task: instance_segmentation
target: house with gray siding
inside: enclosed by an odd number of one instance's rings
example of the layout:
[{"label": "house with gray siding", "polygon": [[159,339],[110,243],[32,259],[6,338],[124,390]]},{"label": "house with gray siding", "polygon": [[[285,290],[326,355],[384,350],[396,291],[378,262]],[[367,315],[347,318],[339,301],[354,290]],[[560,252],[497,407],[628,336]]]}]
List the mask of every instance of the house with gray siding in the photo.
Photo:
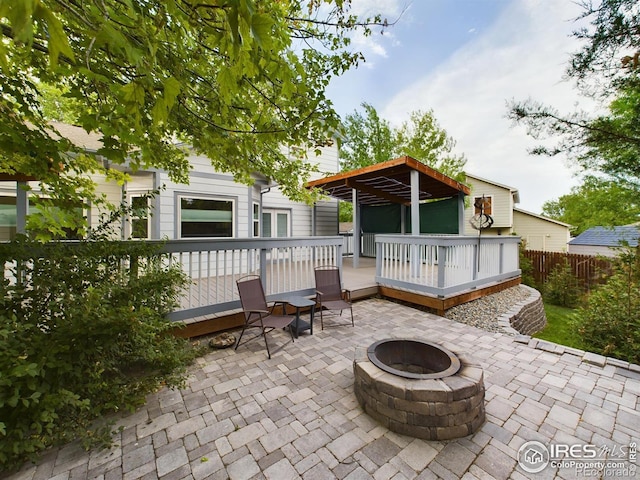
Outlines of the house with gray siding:
[{"label": "house with gray siding", "polygon": [[[338,235],[338,204],[336,199],[323,199],[312,206],[290,200],[282,194],[278,186],[259,174],[254,175],[255,183],[250,186],[235,182],[232,174],[216,171],[207,157],[191,152],[188,157],[191,168],[189,184],[174,183],[165,170],[151,169],[133,171],[125,166],[113,166],[129,174],[130,180],[122,186],[102,175],[94,175],[99,192],[104,194],[110,202],[117,205],[123,200],[135,207],[135,214],[122,223],[121,238],[160,239],[281,237],[327,235]],[[14,182],[0,182],[0,241],[11,240],[19,229],[21,210],[29,211],[28,198],[23,209],[17,207],[21,200],[16,198],[20,187]],[[95,153],[102,145],[98,134],[88,134],[82,128],[63,124],[55,124],[58,131],[77,145]],[[316,162],[320,172],[338,172],[338,147],[334,145],[321,148],[321,155],[309,152],[309,160]],[[97,209],[90,208],[84,212],[91,226],[97,226],[99,219]],[[33,195],[39,193],[39,182],[28,182]],[[157,189],[160,193],[152,199],[147,198],[147,194]],[[320,178],[325,173],[316,173],[311,179]]]}]

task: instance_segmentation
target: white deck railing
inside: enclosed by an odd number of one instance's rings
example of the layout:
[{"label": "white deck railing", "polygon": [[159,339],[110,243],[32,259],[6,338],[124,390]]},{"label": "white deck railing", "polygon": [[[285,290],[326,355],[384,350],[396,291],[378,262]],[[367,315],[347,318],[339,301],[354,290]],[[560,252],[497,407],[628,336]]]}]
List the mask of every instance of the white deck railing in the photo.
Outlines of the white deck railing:
[{"label": "white deck railing", "polygon": [[343,241],[341,237],[298,237],[271,239],[258,238],[250,239],[198,240],[176,240],[164,242],[162,251],[168,255],[170,264],[178,263],[191,280],[188,289],[182,300],[180,309],[169,315],[171,320],[181,320],[235,309],[241,307],[235,281],[244,276],[254,274],[260,276],[268,299],[283,294],[312,295],[315,290],[314,268],[323,265],[335,265],[342,268],[342,249]]},{"label": "white deck railing", "polygon": [[484,236],[480,237],[448,236],[376,235],[376,283],[408,289],[435,295],[442,297],[484,284],[520,276],[518,249],[520,238],[512,236]]}]

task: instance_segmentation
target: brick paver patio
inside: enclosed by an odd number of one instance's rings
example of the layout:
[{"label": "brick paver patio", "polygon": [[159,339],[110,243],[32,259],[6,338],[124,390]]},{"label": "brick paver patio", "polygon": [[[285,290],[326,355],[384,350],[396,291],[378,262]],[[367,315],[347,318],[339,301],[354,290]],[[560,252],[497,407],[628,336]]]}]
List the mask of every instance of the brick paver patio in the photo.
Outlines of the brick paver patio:
[{"label": "brick paver patio", "polygon": [[[405,306],[374,298],[354,304],[356,327],[314,328],[314,335],[304,334],[293,343],[287,343],[288,333],[276,332],[269,338],[280,347],[268,361],[262,340],[255,340],[234,349],[214,351],[197,361],[185,391],[163,390],[149,397],[146,406],[117,423],[123,427],[112,450],[86,453],[73,444],[45,455],[38,465],[26,467],[9,479],[205,479],[395,479],[453,479],[584,478],[586,472],[548,466],[539,473],[526,473],[518,464],[518,451],[524,443],[536,440],[545,445],[596,445],[599,457],[628,468],[625,472],[606,471],[595,477],[622,478],[620,472],[635,478],[635,465],[627,459],[629,444],[640,441],[640,368],[591,354],[501,334],[489,333]],[[487,421],[474,435],[446,442],[425,441],[392,433],[364,414],[354,395],[352,363],[355,349],[387,337],[418,338],[440,343],[454,352],[468,352],[484,367]],[[622,447],[625,458],[617,462]]]}]

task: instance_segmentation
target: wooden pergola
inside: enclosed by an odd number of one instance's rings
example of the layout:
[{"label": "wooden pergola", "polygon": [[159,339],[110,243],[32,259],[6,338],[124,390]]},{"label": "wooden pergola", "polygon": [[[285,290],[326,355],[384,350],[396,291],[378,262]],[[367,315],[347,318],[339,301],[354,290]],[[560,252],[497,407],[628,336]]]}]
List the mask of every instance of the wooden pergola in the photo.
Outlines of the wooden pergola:
[{"label": "wooden pergola", "polygon": [[[354,267],[357,266],[360,253],[360,212],[358,207],[362,205],[380,205],[394,203],[404,206],[419,205],[421,201],[455,197],[459,198],[459,232],[463,231],[464,196],[471,193],[469,187],[441,173],[409,156],[404,156],[389,161],[311,181],[306,184],[306,188],[322,190],[325,195],[354,203]],[[419,235],[420,229],[419,208],[411,208],[411,230],[413,235]]]}]

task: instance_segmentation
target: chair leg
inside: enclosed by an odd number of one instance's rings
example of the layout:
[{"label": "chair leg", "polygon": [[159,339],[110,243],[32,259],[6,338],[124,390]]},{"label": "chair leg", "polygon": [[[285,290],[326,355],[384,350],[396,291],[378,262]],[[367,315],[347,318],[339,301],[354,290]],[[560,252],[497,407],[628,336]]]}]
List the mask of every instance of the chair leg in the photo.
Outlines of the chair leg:
[{"label": "chair leg", "polygon": [[353,313],[352,307],[350,305],[350,310],[351,316],[352,324],[353,328],[355,326],[354,322]]},{"label": "chair leg", "polygon": [[246,324],[243,328],[234,348],[234,350],[238,350],[237,349],[240,344],[241,339],[246,329]]},{"label": "chair leg", "polygon": [[269,348],[267,340],[266,329],[265,327],[262,327],[262,334],[264,338],[267,351],[268,355],[268,358],[271,359],[270,351]]},{"label": "chair leg", "polygon": [[293,331],[292,323],[289,324],[289,331],[291,336],[292,342],[293,344],[295,341]]}]

